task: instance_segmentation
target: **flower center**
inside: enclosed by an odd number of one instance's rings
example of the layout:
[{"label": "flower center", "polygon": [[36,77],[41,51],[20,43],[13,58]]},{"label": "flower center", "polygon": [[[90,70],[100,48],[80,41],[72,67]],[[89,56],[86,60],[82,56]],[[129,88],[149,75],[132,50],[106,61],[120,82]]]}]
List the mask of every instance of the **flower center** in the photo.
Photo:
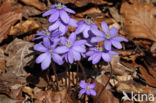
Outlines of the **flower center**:
[{"label": "flower center", "polygon": [[111,37],[108,33],[106,36],[107,39],[110,39]]},{"label": "flower center", "polygon": [[91,19],[87,19],[85,22],[89,25],[93,22],[92,21]]},{"label": "flower center", "polygon": [[54,51],[50,50],[49,49],[49,53],[52,53]]},{"label": "flower center", "polygon": [[66,47],[67,46],[69,48],[72,46],[70,42],[71,41],[67,41]]},{"label": "flower center", "polygon": [[85,89],[90,90],[90,87],[89,86]]},{"label": "flower center", "polygon": [[64,8],[63,7],[60,2],[58,5],[57,3],[57,8],[60,9]]},{"label": "flower center", "polygon": [[103,48],[101,47],[99,47],[99,51],[102,52],[103,50]]},{"label": "flower center", "polygon": [[46,35],[49,36],[50,34],[50,32],[46,32]]}]

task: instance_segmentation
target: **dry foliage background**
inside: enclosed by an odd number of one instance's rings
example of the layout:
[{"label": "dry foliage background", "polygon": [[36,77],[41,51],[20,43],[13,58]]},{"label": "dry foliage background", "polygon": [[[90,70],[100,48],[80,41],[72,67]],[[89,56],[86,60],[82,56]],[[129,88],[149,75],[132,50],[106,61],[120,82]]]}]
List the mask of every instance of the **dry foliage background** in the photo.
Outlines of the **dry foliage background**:
[{"label": "dry foliage background", "polygon": [[[33,51],[33,47],[34,43],[31,41],[36,33],[47,28],[49,24],[47,18],[43,18],[41,15],[46,11],[51,4],[55,4],[53,0],[0,0],[0,103],[81,103],[82,101],[86,103],[93,103],[96,97],[82,97],[86,99],[82,100],[79,96],[77,98],[78,92],[78,87],[74,87],[75,84],[77,84],[76,77],[77,75],[82,80],[82,73],[77,73],[73,71],[71,74],[67,74],[62,71],[63,67],[58,68],[57,72],[59,79],[59,91],[55,91],[55,87],[56,83],[55,75],[50,75],[51,81],[48,80],[47,75],[48,70],[46,71],[41,71],[40,65],[35,64],[35,58],[37,54]],[[70,8],[76,11],[77,14],[71,16],[77,20],[81,20],[85,19],[86,15],[93,18],[95,23],[100,27],[100,23],[103,21],[107,22],[111,26],[115,26],[120,30],[119,35],[125,37],[130,41],[127,43],[123,43],[123,50],[116,50],[121,54],[118,56],[112,56],[113,76],[108,86],[99,99],[99,103],[137,103],[133,101],[122,100],[122,91],[129,93],[132,91],[136,93],[151,93],[156,95],[156,26],[156,0],[58,0],[62,3],[66,4]],[[110,67],[106,64],[100,63],[100,69],[96,66],[90,71],[88,75],[92,75],[97,85],[95,89],[98,95],[103,85],[105,85],[109,77]],[[71,86],[70,92],[66,89],[63,81],[70,76],[71,78],[71,84],[66,84]],[[156,103],[156,97],[154,102],[137,102],[140,103]],[[95,72],[99,72],[95,80]],[[73,31],[74,27],[69,29]],[[86,65],[87,70],[89,70]],[[88,81],[93,81],[89,79]]]}]

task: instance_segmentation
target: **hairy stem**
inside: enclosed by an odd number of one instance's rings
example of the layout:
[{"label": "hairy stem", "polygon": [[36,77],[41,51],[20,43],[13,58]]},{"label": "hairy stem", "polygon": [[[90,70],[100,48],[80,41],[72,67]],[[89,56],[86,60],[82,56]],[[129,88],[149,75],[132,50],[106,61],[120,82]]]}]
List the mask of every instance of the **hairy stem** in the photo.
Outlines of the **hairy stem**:
[{"label": "hairy stem", "polygon": [[70,79],[71,81],[70,74],[71,64],[69,64],[67,68],[68,70],[68,74],[69,78],[68,83],[69,86],[67,92],[70,90]]},{"label": "hairy stem", "polygon": [[78,61],[78,65],[79,64],[83,74],[85,82],[87,79],[85,69],[81,63],[81,62]]},{"label": "hairy stem", "polygon": [[52,61],[52,66],[53,70],[56,80],[56,90],[58,90],[58,79],[56,71],[56,67],[54,63]]},{"label": "hairy stem", "polygon": [[112,67],[111,63],[109,63],[110,67],[110,76],[108,80],[104,86],[103,87],[99,94],[96,98],[95,103],[98,103],[98,101],[103,92],[109,83],[112,76]]}]

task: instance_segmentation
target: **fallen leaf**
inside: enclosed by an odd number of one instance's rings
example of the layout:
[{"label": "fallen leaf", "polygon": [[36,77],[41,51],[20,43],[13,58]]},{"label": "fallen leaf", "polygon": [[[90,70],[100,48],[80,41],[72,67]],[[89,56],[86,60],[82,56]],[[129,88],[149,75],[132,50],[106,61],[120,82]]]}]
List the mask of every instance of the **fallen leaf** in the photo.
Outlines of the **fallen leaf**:
[{"label": "fallen leaf", "polygon": [[21,101],[23,103],[25,101],[17,100],[12,99],[5,95],[1,94],[0,97],[0,102],[3,103],[17,103]]},{"label": "fallen leaf", "polygon": [[136,83],[127,82],[123,83],[125,82],[121,83],[119,83],[117,87],[117,92],[122,93],[124,91],[127,93],[132,93],[130,92],[139,93],[148,93],[146,94],[151,93],[152,88],[148,86],[144,86],[140,84]]},{"label": "fallen leaf", "polygon": [[28,18],[31,16],[40,15],[42,12],[39,10],[33,7],[29,6],[24,6],[23,5],[22,10],[23,17]]},{"label": "fallen leaf", "polygon": [[5,57],[3,49],[0,48],[0,74],[5,72]]},{"label": "fallen leaf", "polygon": [[[145,78],[146,83],[150,85],[151,86],[156,87],[156,70],[153,69],[150,65],[145,62],[146,61],[141,60],[142,63],[141,64],[139,68],[139,69],[141,73],[139,76],[141,76],[144,80]],[[156,60],[155,58],[154,62]],[[144,65],[143,66],[143,64],[144,64]]]},{"label": "fallen leaf", "polygon": [[17,20],[21,20],[22,16],[22,14],[20,10],[12,10],[11,7],[10,3],[7,1],[3,2],[3,3],[0,7],[0,22],[1,20],[0,25],[0,34],[1,38],[0,36],[0,42],[1,42],[5,39],[7,38],[7,33],[8,35],[11,25],[13,25],[15,23],[16,23]]},{"label": "fallen leaf", "polygon": [[59,2],[66,3],[64,4],[71,3],[79,7],[85,6],[90,3],[98,5],[109,4],[110,5],[113,3],[102,0],[59,0]]},{"label": "fallen leaf", "polygon": [[[113,72],[113,74],[120,75],[124,75],[128,73],[126,71],[128,68],[120,63],[120,56],[119,55],[115,55],[113,56],[112,57],[112,61],[111,61]],[[111,70],[109,69],[110,67],[110,65],[105,65],[107,64],[103,65],[105,64],[100,64],[102,69],[106,71],[106,72]]]},{"label": "fallen leaf", "polygon": [[[108,84],[105,89],[102,93],[98,101],[98,103],[119,103],[119,100],[115,97],[113,95],[109,90],[111,89],[111,86]],[[105,72],[102,72],[101,75],[99,75],[96,79],[95,84],[96,82],[96,86],[95,89],[98,96],[101,91],[103,87],[104,86],[105,86],[109,78],[103,73]],[[92,98],[94,99],[94,100],[98,97],[96,96]]]},{"label": "fallen leaf", "polygon": [[5,50],[5,53],[8,54],[8,57],[6,57],[6,66],[8,71],[10,71],[18,76],[26,76],[27,74],[25,70],[24,71],[24,67],[28,65],[29,62],[33,59],[33,55],[30,55],[33,51],[29,49],[33,47],[33,44],[29,42],[24,41],[19,39],[16,39],[8,45]]},{"label": "fallen leaf", "polygon": [[156,6],[155,8],[152,4],[144,3],[139,3],[135,2],[132,4],[130,4],[126,2],[124,2],[121,7],[121,11],[120,11],[124,18],[125,18],[125,22],[126,30],[131,34],[129,35],[133,38],[142,38],[149,39],[155,41],[156,41],[156,17],[155,19],[156,11]]},{"label": "fallen leaf", "polygon": [[61,91],[57,92],[53,92],[52,90],[49,90],[45,91],[41,91],[37,92],[35,99],[37,99],[33,102],[36,103],[42,103],[42,101],[45,101],[45,103],[62,103],[60,102],[65,103],[74,103],[70,97],[68,95],[66,90]]},{"label": "fallen leaf", "polygon": [[[102,93],[99,99],[98,98],[98,103],[119,103],[119,100],[114,96],[113,95],[108,89],[105,89]],[[103,85],[100,83],[96,82],[96,88],[95,88],[97,95],[99,94],[101,90],[104,85]],[[92,98],[94,99],[94,102],[97,96]]]},{"label": "fallen leaf", "polygon": [[27,20],[19,23],[14,26],[12,26],[10,31],[9,35],[18,35],[16,36],[21,35],[23,34],[34,30],[39,28],[40,27],[39,23],[37,23],[34,19],[30,18]]},{"label": "fallen leaf", "polygon": [[17,76],[10,71],[7,71],[7,72],[0,75],[0,89],[1,93],[8,95],[10,98],[17,99],[23,99],[21,88],[26,84],[26,78],[21,76]]},{"label": "fallen leaf", "polygon": [[29,5],[35,7],[40,10],[46,10],[46,5],[38,0],[20,0],[27,5]]},{"label": "fallen leaf", "polygon": [[156,42],[154,42],[151,48],[152,55],[155,56],[156,56]]}]

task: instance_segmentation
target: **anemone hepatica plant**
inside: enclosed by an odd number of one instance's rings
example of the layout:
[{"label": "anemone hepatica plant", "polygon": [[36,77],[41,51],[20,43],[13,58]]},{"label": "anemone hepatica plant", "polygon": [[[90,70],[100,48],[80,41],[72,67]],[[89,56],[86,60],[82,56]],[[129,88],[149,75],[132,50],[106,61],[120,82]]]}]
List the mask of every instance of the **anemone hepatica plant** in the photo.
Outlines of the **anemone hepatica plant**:
[{"label": "anemone hepatica plant", "polygon": [[[83,73],[83,75],[86,75],[85,70],[85,69],[82,64],[82,59],[88,62],[92,61],[92,65],[97,64],[97,66],[99,62],[106,62],[110,64],[111,64],[111,55],[118,55],[118,53],[114,51],[117,47],[117,49],[121,49],[122,47],[121,42],[123,41],[127,42],[128,40],[122,37],[117,36],[118,32],[117,28],[113,27],[109,29],[109,26],[104,22],[101,23],[102,32],[98,27],[93,21],[89,19],[85,20],[82,20],[78,22],[72,18],[71,18],[69,14],[75,14],[75,11],[66,7],[66,6],[59,3],[59,4],[52,5],[50,10],[46,11],[42,16],[44,17],[46,16],[50,16],[49,19],[50,26],[49,26],[48,30],[44,31],[40,31],[33,40],[41,40],[39,44],[34,45],[34,50],[35,50],[41,53],[40,54],[36,59],[36,63],[41,63],[41,67],[43,71],[51,67],[51,63],[52,65],[53,70],[55,70],[53,64],[58,64],[57,66],[66,64],[73,65],[76,63],[79,65],[78,68],[80,67]],[[80,95],[84,94],[96,96],[96,92],[94,89],[96,85],[95,83],[89,83],[82,81],[81,81],[80,85],[81,89],[79,93]],[[72,32],[68,30],[68,25],[69,25],[76,28],[77,29],[73,32],[72,30]],[[77,37],[82,34],[83,38],[79,38]],[[103,45],[98,45],[100,41]],[[56,71],[54,71],[56,77],[57,79]],[[86,82],[86,78],[84,78],[85,80]],[[69,34],[71,35],[66,35]],[[70,82],[70,77],[69,80]]]}]

